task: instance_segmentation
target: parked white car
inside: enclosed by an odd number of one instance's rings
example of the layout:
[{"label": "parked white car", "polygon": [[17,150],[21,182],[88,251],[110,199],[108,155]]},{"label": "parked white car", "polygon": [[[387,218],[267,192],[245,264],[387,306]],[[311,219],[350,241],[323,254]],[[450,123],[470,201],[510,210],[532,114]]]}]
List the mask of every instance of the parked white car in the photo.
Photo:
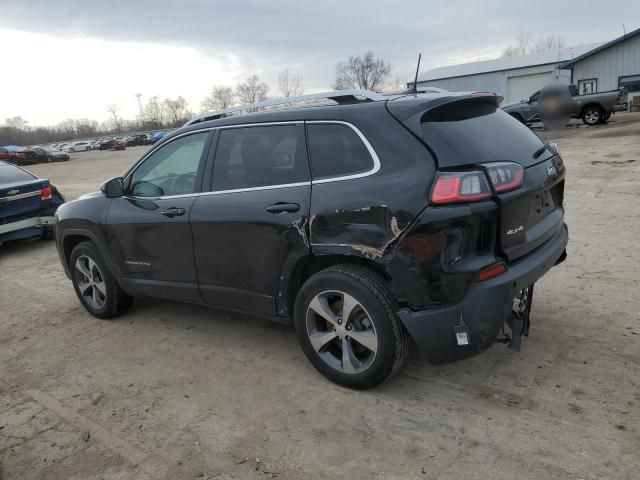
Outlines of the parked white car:
[{"label": "parked white car", "polygon": [[72,143],[66,145],[64,149],[64,151],[70,152],[70,153],[82,151],[88,151],[92,150],[92,143],[88,141],[80,141]]}]

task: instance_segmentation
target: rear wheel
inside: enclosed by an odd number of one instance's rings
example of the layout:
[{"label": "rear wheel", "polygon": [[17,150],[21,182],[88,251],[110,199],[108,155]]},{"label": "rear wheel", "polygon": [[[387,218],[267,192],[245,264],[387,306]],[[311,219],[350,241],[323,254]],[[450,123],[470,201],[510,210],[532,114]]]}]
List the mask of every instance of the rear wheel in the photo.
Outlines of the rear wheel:
[{"label": "rear wheel", "polygon": [[88,312],[98,318],[107,319],[115,317],[128,309],[132,302],[132,298],[122,291],[97,248],[92,242],[87,241],[79,244],[73,249],[70,258],[69,266],[72,272],[72,281],[78,298]]},{"label": "rear wheel", "polygon": [[583,113],[582,118],[584,124],[591,126],[596,125],[602,123],[604,120],[604,112],[601,107],[596,106],[592,106],[586,108]]},{"label": "rear wheel", "polygon": [[91,150],[91,149],[88,145],[85,149],[86,152],[87,150],[87,152]]},{"label": "rear wheel", "polygon": [[329,380],[349,388],[364,389],[376,386],[400,368],[408,355],[410,341],[406,331],[395,313],[395,303],[382,278],[370,269],[352,265],[342,265],[329,268],[313,275],[302,287],[296,299],[294,315],[294,322],[298,339],[305,354],[316,369]]}]

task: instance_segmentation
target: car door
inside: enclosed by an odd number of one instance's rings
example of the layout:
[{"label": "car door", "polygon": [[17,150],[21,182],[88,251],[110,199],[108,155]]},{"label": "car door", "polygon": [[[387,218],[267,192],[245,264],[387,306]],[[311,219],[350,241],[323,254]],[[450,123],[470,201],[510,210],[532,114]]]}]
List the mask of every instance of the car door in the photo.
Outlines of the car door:
[{"label": "car door", "polygon": [[125,178],[125,196],[113,199],[108,211],[106,223],[107,238],[113,259],[119,264],[123,272],[122,284],[129,293],[142,296],[154,296],[176,300],[200,302],[193,252],[189,216],[199,188],[210,141],[210,131],[200,131],[174,138],[155,149],[140,162]]},{"label": "car door", "polygon": [[524,117],[525,121],[530,122],[539,119],[538,102],[540,91],[537,91],[530,97],[528,101],[524,106]]},{"label": "car door", "polygon": [[221,128],[216,135],[215,155],[205,181],[207,193],[199,195],[192,209],[191,222],[199,287],[204,300],[211,304],[267,314],[287,316],[287,306],[281,301],[288,278],[286,272],[301,257],[308,254],[309,249],[306,235],[311,187],[303,124],[297,123]]}]

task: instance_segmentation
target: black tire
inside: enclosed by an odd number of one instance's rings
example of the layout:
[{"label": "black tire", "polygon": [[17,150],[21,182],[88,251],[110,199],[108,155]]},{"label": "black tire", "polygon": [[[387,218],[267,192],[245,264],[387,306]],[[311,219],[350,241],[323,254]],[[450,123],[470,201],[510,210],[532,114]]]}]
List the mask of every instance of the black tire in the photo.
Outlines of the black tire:
[{"label": "black tire", "polygon": [[582,116],[582,120],[585,125],[592,126],[600,124],[604,122],[604,112],[602,108],[598,106],[589,106],[583,111]]},{"label": "black tire", "polygon": [[91,148],[90,147],[86,147],[85,150],[87,152],[91,150]]},{"label": "black tire", "polygon": [[[80,301],[87,311],[97,318],[104,319],[111,319],[125,312],[130,306],[133,299],[121,289],[105,261],[95,245],[88,240],[77,245],[73,250],[70,257],[69,266],[75,291]],[[79,286],[79,278],[81,274],[76,269],[76,263],[80,257],[87,257],[93,261],[98,268],[98,272],[105,289],[105,294],[103,304],[97,307],[93,305],[81,294]]]},{"label": "black tire", "polygon": [[[304,353],[315,368],[328,379],[347,388],[358,389],[366,389],[374,387],[399,370],[408,357],[410,345],[409,335],[396,314],[396,304],[382,277],[368,268],[356,265],[338,265],[321,271],[310,277],[301,288],[296,298],[294,310],[294,324],[297,336]],[[371,362],[364,371],[355,373],[345,373],[331,366],[324,360],[312,345],[308,331],[307,315],[310,303],[319,295],[335,291],[343,292],[354,298],[361,306],[373,325],[377,339],[377,349]],[[349,319],[345,319],[344,327],[346,327]],[[332,345],[333,340],[325,345]]]}]

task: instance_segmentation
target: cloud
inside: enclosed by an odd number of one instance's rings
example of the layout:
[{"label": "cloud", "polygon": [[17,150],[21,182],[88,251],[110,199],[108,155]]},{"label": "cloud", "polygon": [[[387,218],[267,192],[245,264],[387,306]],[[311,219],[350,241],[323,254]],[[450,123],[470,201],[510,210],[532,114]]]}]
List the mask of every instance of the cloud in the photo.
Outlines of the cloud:
[{"label": "cloud", "polygon": [[[591,3],[588,9],[576,8],[574,3],[540,0],[534,5],[527,1],[500,0],[435,2],[426,0],[366,1],[332,0],[321,1],[287,0],[272,1],[246,0],[183,0],[178,2],[163,0],[113,0],[109,1],[73,0],[1,0],[0,13],[5,28],[47,34],[55,38],[79,40],[96,39],[106,42],[130,42],[196,50],[215,63],[231,65],[235,82],[256,72],[275,88],[278,71],[287,68],[302,75],[306,91],[327,89],[333,81],[335,62],[371,49],[394,65],[394,74],[408,80],[412,75],[418,52],[423,52],[423,70],[462,61],[471,61],[496,55],[522,30],[563,35],[569,45],[605,41],[621,34],[620,18],[615,12],[626,11],[627,30],[637,27],[640,22],[640,13],[634,8],[637,0],[621,0],[614,8],[605,2]],[[160,55],[154,68],[159,72],[169,67]],[[184,83],[188,89],[191,81],[185,72]],[[58,53],[64,61],[65,51]]]}]

